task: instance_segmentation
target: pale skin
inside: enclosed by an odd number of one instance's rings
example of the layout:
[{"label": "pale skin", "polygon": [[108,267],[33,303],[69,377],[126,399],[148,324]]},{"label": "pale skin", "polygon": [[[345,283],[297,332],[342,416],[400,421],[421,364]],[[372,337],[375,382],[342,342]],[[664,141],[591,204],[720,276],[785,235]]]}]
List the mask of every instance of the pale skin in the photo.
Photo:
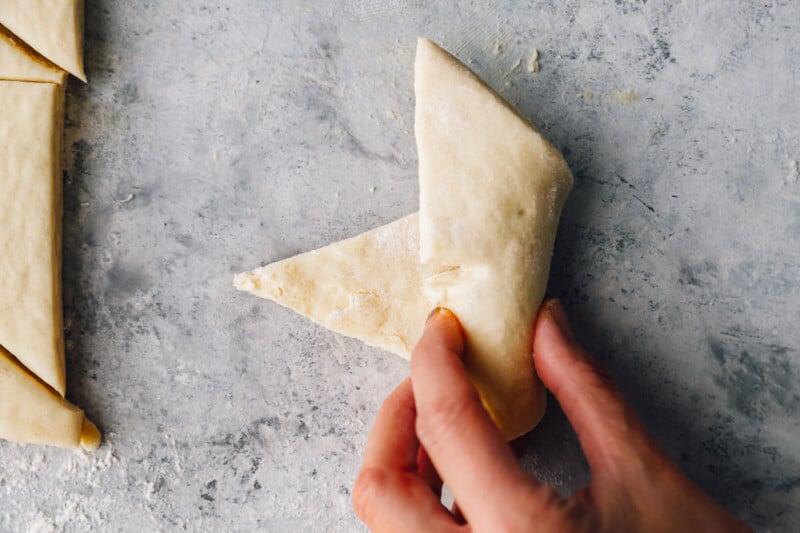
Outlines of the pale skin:
[{"label": "pale skin", "polygon": [[[576,432],[592,472],[589,485],[565,498],[524,470],[482,406],[476,392],[468,380],[461,359],[464,347],[463,332],[455,315],[444,309],[433,311],[411,359],[411,376],[398,386],[382,405],[366,445],[362,467],[353,490],[353,505],[359,517],[376,533],[430,532],[554,532],[685,531],[726,532],[750,531],[749,527],[720,506],[686,477],[646,431],[608,374],[573,338],[565,311],[555,299],[544,303],[535,322],[532,356],[540,378],[559,403]],[[440,503],[443,481],[449,487],[456,503],[450,511]]]}]

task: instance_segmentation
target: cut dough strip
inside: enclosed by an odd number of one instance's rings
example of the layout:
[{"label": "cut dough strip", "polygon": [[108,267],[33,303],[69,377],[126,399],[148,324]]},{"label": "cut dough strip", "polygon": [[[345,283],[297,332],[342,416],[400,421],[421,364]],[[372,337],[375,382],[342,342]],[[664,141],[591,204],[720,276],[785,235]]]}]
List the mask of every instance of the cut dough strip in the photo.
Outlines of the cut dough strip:
[{"label": "cut dough strip", "polygon": [[0,25],[0,438],[20,442],[92,450],[99,446],[102,437],[92,422],[85,418],[82,411],[64,399],[65,379],[61,290],[61,151],[66,73],[33,50],[28,43],[84,80],[81,55],[82,41],[82,2],[70,0],[9,0],[0,2],[0,23],[14,30],[17,36]]},{"label": "cut dough strip", "polygon": [[66,79],[67,73],[63,70],[53,65],[5,29],[0,26],[0,80],[26,81],[33,82],[47,82],[59,84],[63,84]]},{"label": "cut dough strip", "polygon": [[85,417],[81,410],[50,389],[20,365],[4,348],[0,345],[0,390],[4,394],[0,400],[0,438],[23,443],[52,445],[64,448],[82,448],[88,450],[97,450],[101,440],[101,436],[95,425]]},{"label": "cut dough strip", "polygon": [[0,24],[26,43],[47,59],[82,80],[86,81],[83,62],[83,0],[1,0],[0,5]]},{"label": "cut dough strip", "polygon": [[48,83],[0,81],[0,344],[16,356],[23,365],[63,396],[66,387],[65,379],[61,298],[61,144],[63,117],[63,87]]}]

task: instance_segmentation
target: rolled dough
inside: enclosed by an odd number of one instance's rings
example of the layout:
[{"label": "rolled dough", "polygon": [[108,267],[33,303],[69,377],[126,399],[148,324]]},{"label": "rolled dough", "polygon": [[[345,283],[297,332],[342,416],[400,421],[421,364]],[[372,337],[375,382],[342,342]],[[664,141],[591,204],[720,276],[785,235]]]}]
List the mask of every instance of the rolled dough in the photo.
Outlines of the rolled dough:
[{"label": "rolled dough", "polygon": [[[65,379],[61,292],[61,143],[63,124],[63,86],[47,83],[0,81],[0,344],[13,354],[24,366],[63,396],[65,389]],[[2,401],[6,401],[6,392],[1,389]]]},{"label": "rolled dough", "polygon": [[5,80],[40,82],[49,82],[59,84],[64,83],[67,73],[63,70],[53,65],[43,58],[32,49],[0,26],[0,79]]},{"label": "rolled dough", "polygon": [[84,70],[82,50],[83,46],[83,0],[1,0],[0,5],[0,24],[6,28],[50,61],[80,79],[86,81]]},{"label": "rolled dough", "polygon": [[427,39],[419,39],[415,71],[416,131],[420,165],[420,212],[364,234],[236,276],[234,286],[284,305],[331,329],[406,357],[417,341],[428,312],[437,305],[452,309],[464,325],[467,341],[466,366],[487,410],[508,440],[524,434],[537,424],[545,410],[545,391],[536,376],[531,357],[533,321],[544,294],[559,215],[572,184],[572,176],[561,154],[523,117],[460,62]]},{"label": "rolled dough", "polygon": [[2,394],[0,401],[0,438],[23,443],[51,445],[66,448],[82,448],[94,451],[99,446],[101,438],[96,426],[84,416],[83,412],[52,390],[23,368],[4,348],[0,345],[0,390]]}]

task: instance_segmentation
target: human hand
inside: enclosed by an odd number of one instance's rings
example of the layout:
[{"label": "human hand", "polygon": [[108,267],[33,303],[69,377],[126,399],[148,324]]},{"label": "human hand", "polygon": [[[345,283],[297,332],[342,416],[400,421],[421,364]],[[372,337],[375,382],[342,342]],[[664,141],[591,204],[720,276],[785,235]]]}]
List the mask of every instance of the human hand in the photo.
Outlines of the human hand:
[{"label": "human hand", "polygon": [[[360,518],[377,533],[433,531],[519,532],[584,531],[686,531],[721,532],[750,531],[747,526],[725,510],[689,480],[650,437],[606,371],[574,340],[564,311],[556,299],[544,303],[536,320],[533,349],[535,366],[539,376],[558,401],[577,434],[592,472],[589,485],[566,498],[525,472],[484,409],[460,362],[464,348],[463,333],[457,318],[447,310],[433,312],[411,359],[411,377],[402,382],[382,405],[367,443],[361,471],[353,489],[353,505]],[[447,484],[457,503],[451,512],[441,504],[442,479]]]}]

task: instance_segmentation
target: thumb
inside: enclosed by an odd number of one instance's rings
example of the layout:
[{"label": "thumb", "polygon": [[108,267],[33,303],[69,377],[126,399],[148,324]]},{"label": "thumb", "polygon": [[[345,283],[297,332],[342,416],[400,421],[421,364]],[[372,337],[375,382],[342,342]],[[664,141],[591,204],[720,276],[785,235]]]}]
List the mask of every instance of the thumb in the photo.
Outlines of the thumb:
[{"label": "thumb", "polygon": [[537,372],[545,385],[556,398],[576,432],[592,470],[614,470],[628,463],[633,451],[638,456],[645,450],[651,450],[654,446],[638,418],[625,400],[608,371],[604,368],[583,349],[572,336],[566,315],[557,299],[545,301],[538,315],[534,335],[534,361]]}]

